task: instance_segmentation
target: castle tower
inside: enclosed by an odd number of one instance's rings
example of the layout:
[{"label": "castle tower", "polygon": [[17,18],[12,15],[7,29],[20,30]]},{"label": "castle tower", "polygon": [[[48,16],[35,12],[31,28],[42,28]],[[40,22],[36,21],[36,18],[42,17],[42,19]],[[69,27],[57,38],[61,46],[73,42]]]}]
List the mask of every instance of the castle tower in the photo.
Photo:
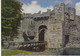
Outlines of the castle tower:
[{"label": "castle tower", "polygon": [[74,20],[75,18],[75,8],[73,8],[69,7],[69,9],[70,19]]}]

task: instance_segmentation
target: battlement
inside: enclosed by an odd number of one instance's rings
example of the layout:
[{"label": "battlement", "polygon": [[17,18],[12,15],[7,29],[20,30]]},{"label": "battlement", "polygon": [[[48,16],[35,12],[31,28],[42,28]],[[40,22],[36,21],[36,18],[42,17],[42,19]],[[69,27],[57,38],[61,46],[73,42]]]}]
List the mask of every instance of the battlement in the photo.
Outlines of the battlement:
[{"label": "battlement", "polygon": [[75,15],[75,10],[76,12],[75,8],[69,7],[69,5],[64,3],[59,3],[61,4],[57,4],[55,5],[53,10],[52,11],[49,9],[47,9],[47,12],[40,13],[42,12],[40,11],[37,13],[32,14],[28,13],[23,13],[23,17],[26,18],[30,18],[30,19],[38,17],[48,17],[53,14],[53,15],[56,14],[56,15],[59,14],[65,14],[66,13],[70,15],[70,19],[73,19],[74,21]]},{"label": "battlement", "polygon": [[74,13],[75,13],[75,8],[69,7],[69,12]]},{"label": "battlement", "polygon": [[45,17],[50,16],[50,13],[53,12],[49,9],[47,9],[47,12],[40,13],[42,12],[40,11],[37,13],[32,14],[28,13],[23,13],[23,18],[30,18],[41,17]]},{"label": "battlement", "polygon": [[63,12],[64,13],[65,12],[73,14],[75,13],[75,8],[69,7],[69,5],[68,4],[60,3],[60,5],[55,5],[54,7],[55,13],[58,13]]}]

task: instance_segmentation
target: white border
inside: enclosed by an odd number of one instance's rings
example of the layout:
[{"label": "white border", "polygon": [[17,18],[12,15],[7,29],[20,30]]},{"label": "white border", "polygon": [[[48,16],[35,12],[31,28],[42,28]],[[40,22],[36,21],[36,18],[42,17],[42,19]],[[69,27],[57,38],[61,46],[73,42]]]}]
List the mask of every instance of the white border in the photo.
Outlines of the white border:
[{"label": "white border", "polygon": [[1,0],[0,1],[0,56],[1,56]]}]

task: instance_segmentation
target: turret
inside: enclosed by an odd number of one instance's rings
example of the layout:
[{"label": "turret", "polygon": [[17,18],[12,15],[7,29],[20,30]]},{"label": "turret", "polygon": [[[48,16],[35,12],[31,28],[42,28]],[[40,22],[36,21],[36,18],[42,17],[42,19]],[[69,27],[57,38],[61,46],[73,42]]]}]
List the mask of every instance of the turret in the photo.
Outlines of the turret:
[{"label": "turret", "polygon": [[62,3],[60,5],[62,12],[66,11],[65,10],[65,5],[66,4]]},{"label": "turret", "polygon": [[65,12],[69,13],[69,4],[66,4],[65,7]]},{"label": "turret", "polygon": [[75,18],[75,8],[73,8],[69,7],[69,9],[70,19],[74,20]]},{"label": "turret", "polygon": [[58,13],[59,9],[59,5],[55,5],[54,9],[55,13]]}]

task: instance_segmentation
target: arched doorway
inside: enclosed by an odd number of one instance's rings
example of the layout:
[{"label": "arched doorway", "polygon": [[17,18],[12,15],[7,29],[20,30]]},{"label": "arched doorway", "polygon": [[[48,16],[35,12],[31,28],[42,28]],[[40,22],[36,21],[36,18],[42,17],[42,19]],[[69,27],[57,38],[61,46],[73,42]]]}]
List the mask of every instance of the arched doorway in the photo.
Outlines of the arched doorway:
[{"label": "arched doorway", "polygon": [[39,41],[44,41],[45,30],[48,28],[44,25],[41,25],[39,28]]},{"label": "arched doorway", "polygon": [[[39,28],[39,41],[45,42],[43,41],[45,41],[44,37],[45,39],[45,32],[47,28],[45,25],[41,25]],[[45,49],[45,44],[44,46],[40,46],[40,48],[43,52]]]}]

